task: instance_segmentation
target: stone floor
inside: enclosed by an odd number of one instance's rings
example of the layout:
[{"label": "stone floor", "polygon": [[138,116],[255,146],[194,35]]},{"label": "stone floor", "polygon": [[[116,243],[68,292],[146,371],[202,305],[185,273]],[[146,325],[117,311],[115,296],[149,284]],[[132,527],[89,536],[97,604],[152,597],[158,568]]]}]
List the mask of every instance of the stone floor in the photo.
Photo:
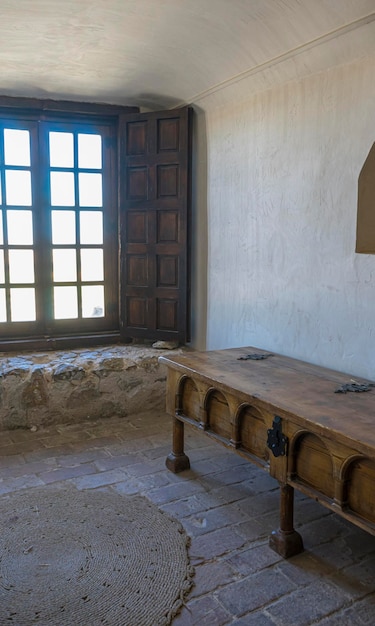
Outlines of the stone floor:
[{"label": "stone floor", "polygon": [[278,486],[266,473],[192,429],[186,429],[186,449],[191,461],[192,469],[176,476],[165,469],[165,457],[170,450],[171,430],[170,419],[163,413],[150,412],[132,417],[108,419],[71,425],[55,426],[33,432],[21,430],[0,432],[0,495],[34,486],[67,481],[79,489],[95,489],[105,485],[125,494],[142,493],[168,513],[180,519],[191,538],[190,556],[196,570],[194,587],[180,615],[175,618],[172,626],[223,626],[230,623],[239,626],[303,626],[313,624],[324,626],[375,625],[375,538],[326,510],[312,500],[296,495],[296,526],[303,536],[306,551],[286,562],[268,547],[268,535],[278,524]]}]

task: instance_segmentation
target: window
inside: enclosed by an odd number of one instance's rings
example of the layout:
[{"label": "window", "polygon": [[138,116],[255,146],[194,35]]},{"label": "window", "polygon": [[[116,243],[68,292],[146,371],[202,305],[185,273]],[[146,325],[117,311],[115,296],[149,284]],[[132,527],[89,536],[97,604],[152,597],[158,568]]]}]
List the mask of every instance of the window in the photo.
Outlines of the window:
[{"label": "window", "polygon": [[188,336],[188,300],[189,284],[188,267],[190,183],[191,113],[189,108],[139,114],[135,107],[129,107],[9,98],[0,96],[0,350],[75,347],[138,338],[185,341]]},{"label": "window", "polygon": [[116,174],[113,166],[116,162],[116,127],[112,121],[107,123],[97,120],[75,120],[37,119],[0,117],[0,337],[16,338],[32,336],[49,337],[110,331],[118,328],[118,260]]}]

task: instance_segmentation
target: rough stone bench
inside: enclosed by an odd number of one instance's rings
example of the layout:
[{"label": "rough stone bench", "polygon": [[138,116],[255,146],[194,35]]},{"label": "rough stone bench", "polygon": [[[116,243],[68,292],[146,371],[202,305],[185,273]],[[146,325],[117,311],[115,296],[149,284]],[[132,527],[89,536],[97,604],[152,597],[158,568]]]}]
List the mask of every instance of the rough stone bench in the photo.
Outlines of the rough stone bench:
[{"label": "rough stone bench", "polygon": [[[275,354],[270,354],[255,348],[246,348],[188,354],[180,356],[161,356],[160,361],[168,367],[167,388],[167,411],[173,418],[173,449],[166,462],[168,468],[175,473],[191,467],[184,450],[184,424],[189,424],[261,467],[280,483],[280,528],[270,536],[270,546],[285,558],[298,553],[303,549],[302,537],[294,530],[293,515],[293,504],[295,488],[369,532],[375,536],[375,388],[366,381],[354,384],[347,375]],[[367,388],[366,393],[351,393],[347,387],[352,391],[361,391]]]},{"label": "rough stone bench", "polygon": [[116,416],[125,416],[131,413],[138,413],[153,408],[164,408],[166,371],[165,367],[157,361],[160,354],[168,353],[177,355],[183,352],[182,348],[171,351],[156,349],[146,345],[116,345],[105,347],[68,351],[57,351],[34,353],[25,353],[18,355],[14,353],[2,353],[0,357],[0,431],[18,428],[35,428],[52,424],[73,423],[89,419]]}]

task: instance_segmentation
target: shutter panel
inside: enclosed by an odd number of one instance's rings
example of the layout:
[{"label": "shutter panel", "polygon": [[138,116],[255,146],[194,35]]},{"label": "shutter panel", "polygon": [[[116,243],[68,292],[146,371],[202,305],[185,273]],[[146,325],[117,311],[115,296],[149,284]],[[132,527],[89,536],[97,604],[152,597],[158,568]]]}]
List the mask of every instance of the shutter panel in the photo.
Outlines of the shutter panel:
[{"label": "shutter panel", "polygon": [[190,206],[191,109],[186,108],[171,111],[124,116],[121,121],[120,136],[120,235],[121,239],[120,278],[120,317],[121,335],[125,337],[186,342],[188,338],[188,261],[189,257],[188,242]]}]

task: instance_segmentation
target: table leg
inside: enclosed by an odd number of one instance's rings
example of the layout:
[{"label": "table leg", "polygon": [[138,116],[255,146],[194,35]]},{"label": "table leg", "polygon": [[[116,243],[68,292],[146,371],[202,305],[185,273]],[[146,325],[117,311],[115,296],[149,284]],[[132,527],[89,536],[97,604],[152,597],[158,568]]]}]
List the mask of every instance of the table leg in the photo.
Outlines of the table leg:
[{"label": "table leg", "polygon": [[172,452],[168,456],[166,460],[166,465],[168,469],[175,473],[178,473],[190,468],[190,460],[184,452],[184,423],[174,416],[173,431],[173,447]]},{"label": "table leg", "polygon": [[288,558],[297,554],[303,551],[303,541],[301,536],[298,532],[294,530],[293,524],[294,492],[294,488],[289,485],[280,484],[280,529],[272,532],[269,541],[269,546],[284,558]]}]

